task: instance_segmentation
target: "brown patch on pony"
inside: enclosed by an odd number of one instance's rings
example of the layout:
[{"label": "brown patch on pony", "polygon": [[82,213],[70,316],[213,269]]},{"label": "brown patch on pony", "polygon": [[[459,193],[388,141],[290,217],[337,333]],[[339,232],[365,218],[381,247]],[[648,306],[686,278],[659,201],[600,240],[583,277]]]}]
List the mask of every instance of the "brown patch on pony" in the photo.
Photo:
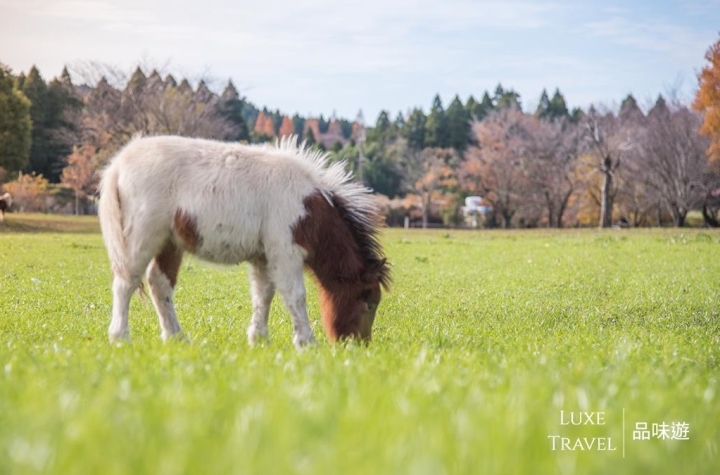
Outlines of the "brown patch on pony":
[{"label": "brown patch on pony", "polygon": [[174,288],[176,284],[178,274],[182,260],[183,252],[184,251],[171,241],[168,241],[162,249],[159,254],[156,255],[154,259],[160,270],[168,279],[172,287]]},{"label": "brown patch on pony", "polygon": [[388,288],[390,280],[389,268],[377,238],[377,221],[375,216],[358,216],[356,211],[350,209],[337,195],[327,199],[320,191],[308,195],[304,201],[306,215],[293,226],[293,241],[307,251],[306,263],[314,273],[321,286],[321,309],[323,324],[331,341],[348,337],[354,337],[369,340],[372,323],[364,321],[369,305],[377,305],[380,299],[380,287]]},{"label": "brown patch on pony", "polygon": [[173,229],[181,244],[190,252],[196,252],[202,243],[202,239],[197,230],[197,222],[194,217],[179,209],[178,209],[174,216]]}]

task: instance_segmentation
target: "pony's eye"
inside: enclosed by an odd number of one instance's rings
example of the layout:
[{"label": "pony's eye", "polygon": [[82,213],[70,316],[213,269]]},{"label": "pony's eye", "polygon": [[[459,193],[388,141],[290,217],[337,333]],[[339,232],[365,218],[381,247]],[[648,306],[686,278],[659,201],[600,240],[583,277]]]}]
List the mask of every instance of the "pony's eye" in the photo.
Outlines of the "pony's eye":
[{"label": "pony's eye", "polygon": [[368,310],[373,311],[377,310],[378,304],[377,302],[367,302]]}]

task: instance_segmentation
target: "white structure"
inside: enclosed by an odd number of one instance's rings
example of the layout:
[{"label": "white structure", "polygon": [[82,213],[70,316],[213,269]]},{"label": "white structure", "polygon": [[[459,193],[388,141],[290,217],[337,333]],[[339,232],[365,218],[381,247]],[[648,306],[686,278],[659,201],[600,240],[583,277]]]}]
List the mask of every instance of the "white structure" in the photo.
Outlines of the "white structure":
[{"label": "white structure", "polygon": [[490,207],[482,204],[483,198],[480,196],[469,196],[465,198],[465,204],[462,208],[463,213],[466,218],[471,218],[471,224],[473,228],[478,228],[478,215],[484,215],[490,211]]}]

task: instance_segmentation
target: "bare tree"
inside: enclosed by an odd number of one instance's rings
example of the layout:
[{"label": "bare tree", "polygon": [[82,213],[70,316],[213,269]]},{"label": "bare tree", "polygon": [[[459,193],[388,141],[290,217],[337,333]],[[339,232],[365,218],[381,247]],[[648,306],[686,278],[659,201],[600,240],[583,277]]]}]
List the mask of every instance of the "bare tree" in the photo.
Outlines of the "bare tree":
[{"label": "bare tree", "polygon": [[680,227],[684,225],[688,211],[699,208],[708,189],[711,172],[706,160],[705,152],[709,144],[708,139],[698,134],[702,121],[702,117],[684,105],[674,101],[668,108],[664,101],[652,109],[648,117],[645,133],[638,148],[638,154],[642,162],[649,187],[654,191],[673,217],[673,224]]},{"label": "bare tree", "polygon": [[613,200],[616,189],[613,181],[616,174],[621,165],[625,153],[631,149],[632,142],[630,138],[629,127],[621,125],[621,121],[610,112],[601,115],[592,107],[584,121],[585,131],[590,153],[594,160],[594,169],[602,174],[602,183],[600,191],[600,212],[599,227],[606,228],[612,226]]},{"label": "bare tree", "polygon": [[552,122],[533,118],[534,124],[532,131],[531,154],[528,166],[528,177],[538,201],[542,202],[545,208],[548,227],[563,227],[563,219],[572,195],[578,190],[579,181],[576,171],[579,158],[583,151],[582,129],[571,122],[558,120]]}]

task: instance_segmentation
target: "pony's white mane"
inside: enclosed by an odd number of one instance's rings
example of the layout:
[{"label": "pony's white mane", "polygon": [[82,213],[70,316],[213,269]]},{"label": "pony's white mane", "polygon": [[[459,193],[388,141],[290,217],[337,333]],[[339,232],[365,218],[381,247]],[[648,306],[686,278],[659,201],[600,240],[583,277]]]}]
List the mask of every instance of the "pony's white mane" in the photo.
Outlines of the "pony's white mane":
[{"label": "pony's white mane", "polygon": [[332,196],[328,196],[328,193],[336,196],[344,202],[347,211],[356,222],[371,229],[375,225],[373,221],[378,212],[377,206],[371,190],[360,183],[353,181],[353,174],[346,169],[346,160],[330,163],[330,155],[326,152],[313,150],[303,141],[298,144],[298,135],[290,135],[279,139],[275,143],[274,148],[290,156],[294,156],[312,167],[321,181],[324,187],[321,191],[326,200],[332,205]]}]

